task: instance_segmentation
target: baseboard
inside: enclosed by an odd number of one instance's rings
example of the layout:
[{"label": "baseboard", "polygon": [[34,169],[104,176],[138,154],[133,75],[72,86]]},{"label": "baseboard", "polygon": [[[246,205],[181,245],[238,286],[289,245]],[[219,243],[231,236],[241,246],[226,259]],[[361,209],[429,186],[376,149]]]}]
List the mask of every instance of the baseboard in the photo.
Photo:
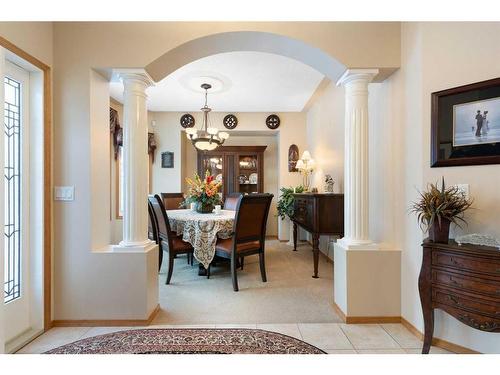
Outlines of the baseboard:
[{"label": "baseboard", "polygon": [[5,344],[5,353],[12,354],[19,350],[44,333],[44,329],[31,329],[11,340]]},{"label": "baseboard", "polygon": [[[455,353],[460,354],[481,354],[480,352],[458,345],[439,338],[432,338],[432,345]],[[425,335],[409,322],[401,316],[401,324],[420,340],[423,341]]]},{"label": "baseboard", "polygon": [[345,322],[345,323],[350,324],[378,324],[397,323],[401,323],[401,317],[397,316],[347,316]]},{"label": "baseboard", "polygon": [[341,318],[344,323],[349,324],[374,324],[395,323],[401,323],[401,317],[397,316],[346,316],[340,307],[333,301],[333,306],[336,312]]},{"label": "baseboard", "polygon": [[113,320],[55,320],[52,322],[52,326],[57,327],[97,327],[110,326],[108,327],[117,326],[145,326],[150,325],[158,313],[160,309],[159,303],[147,319],[135,319]]}]

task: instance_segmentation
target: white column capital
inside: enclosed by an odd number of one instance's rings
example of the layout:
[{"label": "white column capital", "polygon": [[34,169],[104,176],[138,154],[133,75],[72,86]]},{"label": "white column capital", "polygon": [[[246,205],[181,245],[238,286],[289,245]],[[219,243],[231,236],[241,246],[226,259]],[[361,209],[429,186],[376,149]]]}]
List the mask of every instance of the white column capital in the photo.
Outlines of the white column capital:
[{"label": "white column capital", "polygon": [[133,91],[137,94],[141,94],[145,95],[145,90],[149,87],[154,85],[154,82],[147,72],[141,69],[120,69],[114,70],[114,74],[116,74],[123,83],[125,91],[129,90]]},{"label": "white column capital", "polygon": [[336,85],[339,86],[345,86],[350,83],[355,82],[363,83],[368,85],[379,72],[379,69],[347,69],[337,82]]}]

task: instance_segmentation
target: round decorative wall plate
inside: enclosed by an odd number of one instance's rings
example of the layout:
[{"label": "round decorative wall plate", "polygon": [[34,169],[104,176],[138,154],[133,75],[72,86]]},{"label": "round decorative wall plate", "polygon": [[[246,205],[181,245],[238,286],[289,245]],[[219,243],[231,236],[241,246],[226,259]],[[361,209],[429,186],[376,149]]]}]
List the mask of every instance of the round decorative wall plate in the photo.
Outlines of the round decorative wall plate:
[{"label": "round decorative wall plate", "polygon": [[280,119],[277,115],[273,114],[271,115],[269,115],[266,119],[266,124],[269,129],[273,129],[273,130],[278,128],[280,124]]},{"label": "round decorative wall plate", "polygon": [[195,121],[194,117],[190,114],[185,114],[181,117],[180,122],[181,126],[184,128],[189,128],[194,127],[195,123]]},{"label": "round decorative wall plate", "polygon": [[236,116],[232,114],[228,114],[230,115],[226,115],[223,120],[223,125],[228,129],[233,129],[237,127],[238,121]]}]

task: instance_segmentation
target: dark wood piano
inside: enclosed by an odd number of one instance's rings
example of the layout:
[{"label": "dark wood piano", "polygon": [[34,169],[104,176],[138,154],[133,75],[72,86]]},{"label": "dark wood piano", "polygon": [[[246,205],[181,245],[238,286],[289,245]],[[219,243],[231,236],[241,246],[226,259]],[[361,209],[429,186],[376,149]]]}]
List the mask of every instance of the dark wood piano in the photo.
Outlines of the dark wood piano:
[{"label": "dark wood piano", "polygon": [[296,252],[297,244],[297,237],[298,225],[313,235],[312,236],[314,271],[313,278],[318,278],[319,240],[320,235],[335,235],[343,237],[344,233],[344,194],[338,194],[304,193],[298,193],[294,195],[294,207],[293,228],[294,250]]}]

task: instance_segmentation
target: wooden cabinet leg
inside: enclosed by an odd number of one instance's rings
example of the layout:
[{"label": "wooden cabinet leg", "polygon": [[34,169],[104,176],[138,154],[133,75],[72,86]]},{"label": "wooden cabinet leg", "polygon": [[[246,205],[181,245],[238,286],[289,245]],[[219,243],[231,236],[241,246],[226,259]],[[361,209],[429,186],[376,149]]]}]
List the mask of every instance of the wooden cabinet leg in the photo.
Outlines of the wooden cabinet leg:
[{"label": "wooden cabinet leg", "polygon": [[294,247],[293,251],[297,251],[297,237],[298,227],[296,223],[294,221],[293,224],[293,241]]},{"label": "wooden cabinet leg", "polygon": [[424,339],[422,351],[422,354],[427,354],[429,353],[432,342],[434,326],[434,309],[431,308],[431,309],[424,311]]},{"label": "wooden cabinet leg", "polygon": [[425,247],[423,247],[423,253],[422,266],[420,272],[418,283],[420,297],[422,308],[424,323],[424,341],[422,350],[422,354],[428,354],[431,346],[434,327],[434,310],[432,306],[431,283],[431,250]]},{"label": "wooden cabinet leg", "polygon": [[313,252],[314,269],[314,273],[313,278],[318,278],[318,272],[319,252],[319,235],[317,234],[312,234]]}]

